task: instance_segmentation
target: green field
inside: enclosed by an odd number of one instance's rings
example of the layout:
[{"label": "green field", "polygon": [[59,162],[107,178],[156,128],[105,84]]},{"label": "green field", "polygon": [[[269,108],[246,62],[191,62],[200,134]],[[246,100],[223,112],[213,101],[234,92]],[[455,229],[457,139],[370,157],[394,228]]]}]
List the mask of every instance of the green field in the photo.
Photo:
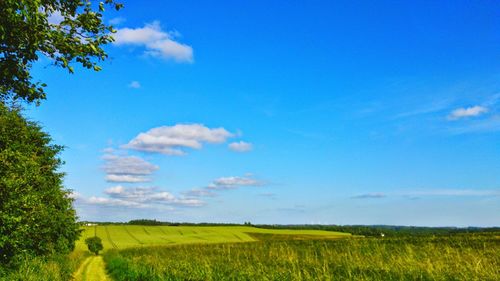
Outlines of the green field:
[{"label": "green field", "polygon": [[252,242],[258,240],[251,234],[258,233],[281,235],[293,235],[298,238],[306,239],[310,238],[323,239],[333,239],[351,237],[351,235],[347,233],[334,232],[318,230],[301,230],[265,229],[246,226],[150,226],[128,225],[99,225],[95,227],[83,227],[82,236],[76,245],[76,250],[86,250],[87,248],[84,242],[86,238],[96,235],[102,239],[105,250],[114,249],[122,249],[134,247],[159,246],[169,246],[179,244],[189,244],[196,243],[200,244],[213,243],[227,243]]},{"label": "green field", "polygon": [[76,280],[97,280],[280,280],[498,280],[500,264],[500,241],[497,234],[480,235],[470,234],[413,237],[409,236],[390,238],[370,238],[358,237],[345,233],[315,230],[264,229],[247,226],[151,226],[129,225],[100,225],[96,227],[85,227],[82,237],[77,244],[77,251],[85,250],[84,239],[95,234],[102,239],[105,249],[102,257],[91,257],[76,276]]},{"label": "green field", "polygon": [[313,239],[298,240],[292,235],[255,234],[259,242],[245,243],[179,245],[168,247],[131,248],[123,250],[111,250],[104,254],[104,259],[111,277],[116,281],[135,280],[284,280],[427,280],[499,280],[500,272],[500,241],[493,236],[470,237],[466,236],[448,237],[393,238],[389,239],[375,238],[321,240]]},{"label": "green field", "polygon": [[[293,237],[293,239],[322,240],[328,240],[353,237],[346,233],[317,230],[305,230],[265,229],[246,226],[151,226],[129,225],[97,225],[99,226],[83,227],[82,237],[76,244],[75,253],[83,253],[87,251],[87,247],[84,242],[86,238],[96,235],[102,239],[105,254],[107,251],[114,252],[129,249],[142,249],[147,252],[153,249],[160,248],[165,248],[169,249],[179,245],[187,245],[191,246],[217,244],[236,244],[246,242],[259,242],[259,235],[266,235],[277,238],[288,237]],[[113,280],[105,273],[105,265],[101,257],[89,256],[86,260],[82,262],[80,268],[72,275],[76,281],[95,280]],[[150,280],[150,277],[138,277],[131,280]]]},{"label": "green field", "polygon": [[[149,226],[114,224],[84,228],[75,250],[69,257],[52,260],[35,259],[27,260],[18,271],[3,277],[0,271],[0,280],[38,281],[42,280],[61,281],[68,280],[71,271],[74,281],[103,280],[127,281],[138,280],[301,280],[493,280],[499,280],[500,272],[500,237],[498,232],[429,234],[425,235],[402,235],[390,237],[369,237],[355,236],[345,233],[317,230],[266,229],[247,226]],[[103,241],[104,249],[100,256],[91,255],[83,241],[88,237],[94,236],[94,231]]]}]

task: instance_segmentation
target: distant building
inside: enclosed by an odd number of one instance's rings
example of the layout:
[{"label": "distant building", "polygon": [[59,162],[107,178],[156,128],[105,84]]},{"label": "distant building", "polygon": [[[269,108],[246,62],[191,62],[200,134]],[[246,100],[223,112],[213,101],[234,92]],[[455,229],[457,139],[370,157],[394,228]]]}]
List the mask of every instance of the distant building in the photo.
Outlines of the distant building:
[{"label": "distant building", "polygon": [[85,226],[97,226],[97,224],[93,223],[86,223]]},{"label": "distant building", "polygon": [[383,233],[380,234],[381,237],[385,237],[385,234]]}]

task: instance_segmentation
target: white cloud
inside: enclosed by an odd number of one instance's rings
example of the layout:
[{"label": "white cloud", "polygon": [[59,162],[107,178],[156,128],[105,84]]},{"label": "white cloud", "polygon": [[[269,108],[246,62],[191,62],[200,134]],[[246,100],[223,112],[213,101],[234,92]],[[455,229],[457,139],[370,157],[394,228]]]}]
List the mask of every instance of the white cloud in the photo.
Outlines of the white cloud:
[{"label": "white cloud", "polygon": [[150,182],[151,180],[150,178],[142,176],[132,175],[123,175],[109,174],[111,175],[106,175],[105,180],[109,182],[122,182],[135,183]]},{"label": "white cloud", "polygon": [[100,197],[92,196],[91,198],[85,199],[83,203],[93,205],[97,205],[115,207],[119,207],[117,206],[124,207],[145,207],[145,205],[139,203],[117,199]]},{"label": "white cloud", "polygon": [[124,156],[110,155],[106,155],[102,157],[106,162],[103,168],[105,172],[109,174],[124,175],[150,175],[155,171],[159,169],[159,167],[150,163],[139,157],[135,156]]},{"label": "white cloud", "polygon": [[477,105],[472,107],[464,108],[459,108],[452,111],[448,116],[448,120],[457,120],[463,118],[474,117],[488,112],[488,109],[482,106]]},{"label": "white cloud", "polygon": [[216,193],[212,191],[205,189],[192,189],[190,190],[182,193],[186,196],[189,197],[215,197],[216,195]]},{"label": "white cloud", "polygon": [[181,149],[184,148],[200,149],[203,143],[210,143],[215,144],[225,142],[227,138],[231,137],[234,135],[223,128],[217,128],[211,129],[201,124],[179,124],[172,126],[165,126],[154,128],[144,133],[141,133],[133,139],[127,144],[123,146],[123,148],[132,149],[140,151],[161,153],[168,155],[182,155],[186,153]]},{"label": "white cloud", "polygon": [[116,187],[112,187],[105,190],[105,193],[108,194],[122,194],[125,190],[126,189],[122,186],[114,186]]},{"label": "white cloud", "polygon": [[247,186],[262,186],[263,184],[262,182],[258,180],[248,176],[244,177],[230,176],[232,177],[222,177],[215,180],[212,183],[207,186],[208,189],[217,190],[238,189],[236,188]]},{"label": "white cloud", "polygon": [[204,205],[204,202],[198,199],[179,197],[174,196],[172,193],[164,191],[158,190],[158,188],[152,187],[140,187],[128,188],[121,186],[115,186],[105,190],[105,194],[112,198],[109,200],[118,200],[132,203],[129,205],[133,206],[133,204],[148,206],[153,206],[157,204],[163,205],[170,205],[190,207],[195,207]]},{"label": "white cloud", "polygon": [[131,81],[128,85],[129,88],[137,89],[141,88],[141,84],[137,81]]},{"label": "white cloud", "polygon": [[151,180],[147,176],[159,169],[159,167],[150,163],[139,157],[135,156],[120,156],[113,154],[108,153],[103,156],[105,163],[103,169],[107,175],[105,179],[109,182],[127,182],[131,183],[140,182],[147,182]]},{"label": "white cloud", "polygon": [[110,23],[108,24],[115,25],[113,26],[119,25],[124,22],[126,21],[126,19],[122,17],[117,17],[113,18],[108,21]]},{"label": "white cloud", "polygon": [[387,196],[383,193],[364,193],[366,194],[361,194],[354,196],[350,197],[353,199],[377,199],[384,198]]},{"label": "white cloud", "polygon": [[81,193],[73,191],[72,191],[66,195],[68,196],[66,197],[76,200],[82,197]]},{"label": "white cloud", "polygon": [[124,28],[118,29],[116,33],[113,36],[115,40],[114,44],[119,46],[122,45],[128,45],[145,46],[145,54],[151,56],[166,59],[172,59],[178,62],[193,62],[193,51],[192,47],[178,42],[174,40],[177,34],[176,32],[166,32],[162,30],[158,21],[156,21],[139,28]]},{"label": "white cloud", "polygon": [[253,146],[252,144],[247,142],[241,141],[237,142],[234,142],[229,144],[228,146],[232,151],[241,152],[247,152],[252,150]]}]

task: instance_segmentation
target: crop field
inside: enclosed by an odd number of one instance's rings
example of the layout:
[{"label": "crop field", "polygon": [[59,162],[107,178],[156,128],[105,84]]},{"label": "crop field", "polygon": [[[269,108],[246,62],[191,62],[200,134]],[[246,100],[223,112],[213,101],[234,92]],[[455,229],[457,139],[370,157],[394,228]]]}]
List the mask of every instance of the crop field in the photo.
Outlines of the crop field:
[{"label": "crop field", "polygon": [[[38,281],[42,280],[62,281],[71,279],[76,281],[171,280],[403,280],[500,280],[500,232],[412,235],[395,235],[391,237],[365,237],[323,230],[268,229],[245,226],[149,226],[115,224],[85,227],[73,253],[69,256],[50,260],[28,259],[17,272],[0,274],[0,280]],[[100,255],[91,255],[83,241],[95,234],[103,240],[104,248]]]},{"label": "crop field", "polygon": [[87,248],[84,242],[86,238],[96,235],[102,239],[105,250],[114,249],[123,249],[133,247],[156,246],[161,246],[181,244],[186,244],[227,243],[251,242],[259,240],[251,234],[256,233],[278,235],[293,235],[297,238],[306,239],[310,238],[317,239],[333,239],[350,237],[351,235],[346,233],[315,230],[300,230],[266,229],[244,226],[151,226],[129,225],[99,225],[95,227],[85,227],[81,237],[76,246],[76,250],[86,250]]},{"label": "crop field", "polygon": [[500,238],[497,234],[480,235],[468,234],[414,237],[408,236],[388,238],[365,238],[344,233],[319,230],[264,229],[246,226],[151,226],[129,225],[100,225],[96,227],[85,227],[76,251],[85,251],[84,239],[95,234],[103,240],[104,248],[102,256],[90,256],[74,276],[76,280],[276,280],[497,280],[500,275]]},{"label": "crop field", "polygon": [[298,240],[292,235],[253,234],[259,242],[245,243],[178,245],[169,247],[132,248],[123,250],[110,250],[103,255],[108,271],[114,280],[341,280],[499,280],[500,272],[500,242],[497,237],[469,237],[465,236],[453,237],[393,238],[389,239],[373,238],[322,240],[310,239]]}]

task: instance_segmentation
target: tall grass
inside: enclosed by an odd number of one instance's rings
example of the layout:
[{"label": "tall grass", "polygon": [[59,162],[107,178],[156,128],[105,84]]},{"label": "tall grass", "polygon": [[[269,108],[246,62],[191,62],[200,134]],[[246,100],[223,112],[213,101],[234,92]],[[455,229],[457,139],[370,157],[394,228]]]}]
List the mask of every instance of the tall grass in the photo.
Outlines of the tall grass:
[{"label": "tall grass", "polygon": [[27,257],[19,260],[16,267],[7,269],[0,266],[0,281],[62,281],[71,280],[73,272],[77,269],[81,262],[89,255],[88,252],[76,251],[68,255],[56,255],[49,257]]},{"label": "tall grass", "polygon": [[471,236],[377,239],[309,240],[301,240],[296,237],[290,236],[277,240],[276,236],[257,234],[258,242],[206,245],[185,245],[161,247],[133,248],[119,251],[115,250],[108,251],[104,256],[108,271],[115,280],[304,280],[498,280],[500,275],[500,240],[492,236]]}]

